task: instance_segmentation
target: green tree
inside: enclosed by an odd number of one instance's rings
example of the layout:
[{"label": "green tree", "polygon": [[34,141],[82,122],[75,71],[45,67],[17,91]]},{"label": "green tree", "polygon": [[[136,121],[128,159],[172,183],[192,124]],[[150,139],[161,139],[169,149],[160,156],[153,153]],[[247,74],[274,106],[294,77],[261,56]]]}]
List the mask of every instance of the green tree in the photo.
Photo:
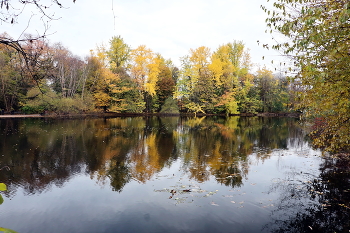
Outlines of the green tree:
[{"label": "green tree", "polygon": [[257,74],[257,81],[261,102],[262,100],[262,111],[265,112],[273,112],[275,111],[274,106],[274,104],[276,100],[278,88],[278,80],[275,79],[271,70],[266,69],[266,67],[263,68],[258,70]]},{"label": "green tree", "polygon": [[262,102],[261,101],[259,89],[256,80],[255,76],[250,74],[245,75],[243,82],[242,80],[241,83],[241,87],[238,93],[239,109],[239,113],[244,113],[255,114],[261,111]]},{"label": "green tree", "polygon": [[296,67],[296,74],[293,79],[302,86],[302,91],[298,92],[301,100],[299,107],[304,112],[306,116],[314,117],[322,117],[322,124],[315,125],[315,129],[312,135],[316,146],[324,147],[330,151],[335,151],[350,150],[350,81],[349,68],[350,58],[349,54],[350,48],[350,6],[349,1],[345,0],[333,1],[335,0],[321,0],[317,1],[305,0],[276,0],[273,5],[274,9],[272,10],[262,7],[269,16],[266,20],[268,26],[285,36],[287,42],[280,43],[273,45],[273,48],[282,51],[293,59]]},{"label": "green tree", "polygon": [[107,53],[111,67],[112,70],[117,68],[124,67],[129,60],[130,58],[131,49],[129,45],[126,44],[121,36],[120,36],[115,37],[114,35],[110,41],[110,47]]},{"label": "green tree", "polygon": [[158,100],[158,104],[157,104],[159,107],[158,112],[165,102],[166,99],[171,98],[172,98],[175,90],[175,83],[176,85],[173,75],[172,68],[172,63],[167,62],[164,58],[161,58],[161,61],[159,65],[159,71],[156,89],[156,93]]}]

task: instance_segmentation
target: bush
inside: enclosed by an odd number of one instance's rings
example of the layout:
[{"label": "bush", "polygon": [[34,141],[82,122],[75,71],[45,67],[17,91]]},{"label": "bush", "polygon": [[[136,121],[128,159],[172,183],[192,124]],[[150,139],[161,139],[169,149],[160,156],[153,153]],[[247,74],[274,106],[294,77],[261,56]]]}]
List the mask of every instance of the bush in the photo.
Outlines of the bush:
[{"label": "bush", "polygon": [[[42,113],[46,111],[54,112],[58,114],[66,114],[75,113],[75,114],[94,110],[94,106],[93,97],[90,95],[86,95],[83,100],[80,95],[77,95],[72,98],[63,98],[58,94],[57,94],[52,91],[48,91],[43,94],[41,93],[34,96],[32,95],[27,95],[27,100],[22,106],[21,110],[25,113],[29,114],[36,113]],[[30,94],[36,90],[28,92]]]}]

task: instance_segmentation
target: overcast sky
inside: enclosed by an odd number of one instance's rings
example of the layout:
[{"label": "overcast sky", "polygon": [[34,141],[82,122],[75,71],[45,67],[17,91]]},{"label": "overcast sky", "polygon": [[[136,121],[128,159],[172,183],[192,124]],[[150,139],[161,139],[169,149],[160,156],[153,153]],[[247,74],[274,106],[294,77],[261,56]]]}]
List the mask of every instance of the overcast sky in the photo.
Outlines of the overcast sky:
[{"label": "overcast sky", "polygon": [[[260,5],[267,2],[263,0],[129,0],[105,0],[101,1],[91,0],[76,0],[76,2],[66,0],[61,2],[66,8],[60,9],[56,7],[51,7],[49,14],[55,13],[55,17],[60,19],[51,21],[48,34],[52,34],[48,38],[52,43],[59,42],[70,49],[73,53],[82,57],[88,55],[90,50],[103,43],[107,45],[112,36],[120,35],[133,49],[141,45],[145,45],[153,51],[160,54],[166,59],[171,58],[176,65],[180,65],[179,58],[189,54],[189,50],[203,46],[207,46],[213,51],[223,44],[237,40],[241,40],[250,50],[253,63],[271,66],[271,60],[278,60],[277,53],[262,48],[262,43],[271,43],[271,35],[265,33],[266,28],[265,23],[266,14],[261,10]],[[1,25],[1,31],[5,31],[16,39],[25,28],[27,33],[35,34],[44,32],[42,23],[38,22],[39,15],[33,16],[30,25],[26,30],[28,19],[33,11],[28,7],[20,17],[16,25]],[[264,55],[266,60],[261,60]],[[260,46],[256,41],[260,40]]]}]

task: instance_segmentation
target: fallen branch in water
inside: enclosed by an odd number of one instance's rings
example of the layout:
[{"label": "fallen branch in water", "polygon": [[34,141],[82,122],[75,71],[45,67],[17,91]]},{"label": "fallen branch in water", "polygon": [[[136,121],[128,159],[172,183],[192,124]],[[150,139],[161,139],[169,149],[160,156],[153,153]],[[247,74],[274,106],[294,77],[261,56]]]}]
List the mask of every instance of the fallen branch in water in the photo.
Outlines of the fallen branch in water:
[{"label": "fallen branch in water", "polygon": [[5,166],[1,168],[0,169],[0,170],[5,169],[8,171],[10,170],[10,167],[9,166]]}]

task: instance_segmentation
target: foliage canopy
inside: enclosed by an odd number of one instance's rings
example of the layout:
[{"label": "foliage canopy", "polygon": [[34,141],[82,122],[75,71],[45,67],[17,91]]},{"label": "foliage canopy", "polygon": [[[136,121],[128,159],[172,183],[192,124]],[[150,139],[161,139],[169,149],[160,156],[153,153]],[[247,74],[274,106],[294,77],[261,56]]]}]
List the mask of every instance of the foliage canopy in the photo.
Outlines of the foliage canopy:
[{"label": "foliage canopy", "polygon": [[349,71],[350,57],[350,3],[346,0],[276,0],[273,4],[274,9],[271,10],[263,6],[262,7],[269,16],[266,20],[267,26],[283,35],[287,38],[286,42],[274,44],[273,48],[284,52],[284,54],[291,57],[294,61],[296,73],[293,80],[302,87],[298,94],[300,101],[299,108],[308,116],[318,120],[311,135],[314,139],[315,145],[325,148],[330,151],[350,150],[350,75]]}]

